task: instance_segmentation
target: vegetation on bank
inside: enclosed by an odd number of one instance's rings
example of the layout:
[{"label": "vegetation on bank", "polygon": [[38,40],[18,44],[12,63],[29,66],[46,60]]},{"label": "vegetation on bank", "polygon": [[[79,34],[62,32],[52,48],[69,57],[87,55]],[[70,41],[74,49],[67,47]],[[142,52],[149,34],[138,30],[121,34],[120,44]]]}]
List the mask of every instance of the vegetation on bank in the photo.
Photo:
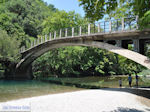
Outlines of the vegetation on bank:
[{"label": "vegetation on bank", "polygon": [[[119,80],[121,77],[122,83],[122,87],[129,87],[128,78],[128,76],[126,75],[122,76],[108,76],[102,77],[94,76],[93,78],[93,76],[78,78],[69,78],[71,77],[61,78],[52,77],[44,78],[40,78],[40,80],[47,81],[51,83],[54,83],[62,85],[73,86],[83,88],[118,88],[119,86]],[[144,76],[139,76],[139,84],[138,82],[139,86],[137,87],[150,87],[150,78],[142,77]],[[134,74],[132,77],[132,87],[136,87],[136,80]]]},{"label": "vegetation on bank", "polygon": [[150,76],[150,69],[146,69],[139,73],[140,76],[146,77],[147,75]]},{"label": "vegetation on bank", "polygon": [[59,77],[76,77],[95,76],[113,75],[128,74],[132,74],[135,72],[139,72],[142,70],[142,66],[134,62],[116,54],[103,50],[96,48],[89,47],[91,48],[85,47],[66,47],[64,48],[54,49],[40,57],[34,62],[33,67],[34,72],[37,77],[47,77],[52,75],[56,75]]},{"label": "vegetation on bank", "polygon": [[[139,22],[140,28],[149,28],[150,16],[149,9],[148,0],[143,1],[139,2],[139,0],[126,0],[128,1],[120,0],[106,0],[101,1],[95,0],[90,0],[90,2],[83,0],[79,0],[81,5],[83,5],[86,13],[86,17],[82,17],[78,14],[73,11],[69,12],[63,11],[56,9],[54,5],[44,3],[42,0],[7,0],[0,3],[0,58],[3,59],[7,58],[10,60],[17,61],[19,58],[18,54],[19,50],[22,46],[28,47],[30,42],[44,35],[54,31],[68,27],[74,27],[86,24],[92,21],[102,19],[105,14],[107,18],[113,18],[117,19],[123,17],[128,17],[138,15],[140,21],[144,21],[140,24]],[[59,77],[77,77],[98,76],[111,75],[130,74],[137,73],[141,71],[145,68],[138,64],[134,62],[116,54],[100,49],[89,47],[80,47],[78,46],[72,47],[71,46],[62,48],[54,49],[43,55],[33,62],[33,67],[34,75],[37,77],[45,77],[53,75],[57,75]],[[0,67],[6,71],[11,67],[1,61]],[[148,46],[145,46],[146,55],[150,57]],[[132,45],[128,46],[132,48]]]}]

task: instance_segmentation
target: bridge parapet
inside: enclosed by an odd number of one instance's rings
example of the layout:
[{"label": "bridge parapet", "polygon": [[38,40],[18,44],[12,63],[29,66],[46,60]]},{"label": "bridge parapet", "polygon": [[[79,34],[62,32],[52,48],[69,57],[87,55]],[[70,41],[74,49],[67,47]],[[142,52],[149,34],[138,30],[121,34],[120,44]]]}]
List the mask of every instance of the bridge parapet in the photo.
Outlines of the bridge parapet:
[{"label": "bridge parapet", "polygon": [[31,42],[29,46],[27,47],[21,47],[20,52],[21,53],[25,52],[25,51],[45,42],[50,41],[56,39],[68,37],[72,38],[70,37],[83,36],[87,36],[87,35],[89,36],[94,34],[107,33],[119,32],[130,31],[137,30],[138,28],[138,16],[134,17],[125,18],[110,20],[106,21],[98,22],[91,23],[76,27],[70,28],[61,29],[53,32],[49,32],[51,33],[44,35],[46,36],[41,36],[41,37]]}]

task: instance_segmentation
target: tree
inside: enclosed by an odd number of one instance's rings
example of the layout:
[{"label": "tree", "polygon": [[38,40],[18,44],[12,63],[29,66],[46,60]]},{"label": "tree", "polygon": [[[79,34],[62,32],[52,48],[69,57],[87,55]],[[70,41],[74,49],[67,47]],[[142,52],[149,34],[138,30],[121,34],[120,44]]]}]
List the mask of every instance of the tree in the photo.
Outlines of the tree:
[{"label": "tree", "polygon": [[118,5],[117,0],[78,0],[80,4],[81,5],[82,5],[85,12],[86,17],[87,17],[92,21],[99,21],[97,20],[102,19],[105,14],[109,14],[113,9],[114,11],[117,6]]},{"label": "tree", "polygon": [[48,33],[56,31],[64,28],[75,27],[77,26],[86,24],[88,21],[80,16],[79,14],[75,14],[75,12],[73,11],[68,12],[68,13],[64,11],[56,11],[56,13],[54,13],[46,19],[44,21],[42,25],[43,25],[43,34],[48,34]]},{"label": "tree", "polygon": [[[121,18],[123,16],[138,15],[140,19],[144,17],[144,18],[148,16],[143,16],[149,14],[148,12],[150,9],[150,5],[149,7],[150,1],[150,0],[79,0],[80,5],[83,5],[84,11],[85,9],[86,17],[88,17],[90,20],[95,21],[96,21],[103,18],[105,14],[106,16],[107,14],[114,17],[114,16],[118,16],[118,18],[121,14]],[[148,20],[147,18],[146,20]]]},{"label": "tree", "polygon": [[146,28],[150,28],[150,11],[147,11],[141,19],[140,21],[140,25],[141,27],[139,28],[143,29]]},{"label": "tree", "polygon": [[50,15],[51,9],[50,11],[48,7],[43,4],[45,3],[38,1],[40,0],[33,1],[35,0],[17,0],[15,1],[11,0],[10,2],[6,4],[6,7],[9,12],[14,14],[12,18],[12,23],[15,24],[19,24],[17,25],[22,26],[25,33],[26,34],[30,36],[35,37],[41,33],[42,29],[42,28],[41,24],[44,18],[48,16],[49,13]]},{"label": "tree", "polygon": [[41,0],[9,0],[9,2],[6,2],[2,4],[0,4],[0,28],[1,28],[6,31],[7,31],[8,34],[13,37],[13,35],[17,36],[19,41],[20,39],[21,41],[21,46],[27,46],[31,39],[33,38],[37,38],[39,34],[40,35],[41,35],[43,27],[42,28],[42,23],[46,17],[47,18],[50,15],[56,10],[53,5],[47,5]]},{"label": "tree", "polygon": [[139,16],[139,18],[142,18],[147,12],[148,11],[150,10],[150,0],[133,0],[132,3],[133,1],[132,5],[133,3],[133,7],[135,14]]},{"label": "tree", "polygon": [[[68,28],[68,35],[72,33],[71,27],[74,27],[75,32],[80,29],[78,27],[89,23],[89,20],[92,21],[98,20],[107,14],[112,18],[117,16],[117,18],[129,16],[135,14],[134,7],[137,3],[134,2],[134,0],[79,0],[81,5],[83,5],[86,12],[86,16],[90,19],[84,18],[77,14],[73,11],[69,12],[61,11],[55,8],[54,5],[49,5],[45,3],[41,0],[7,0],[0,4],[0,36],[0,58],[8,58],[16,61],[16,55],[18,54],[19,50],[18,46],[28,46],[30,41],[42,35],[47,34],[51,32],[57,31],[61,29],[65,32],[65,28]],[[101,49],[90,47],[81,47],[78,46],[74,47],[67,47],[55,49],[52,50],[40,57],[33,63],[33,69],[37,76],[42,76],[46,77],[52,74],[57,75],[61,77],[77,77],[81,76],[100,75],[126,74],[129,72],[141,70],[139,66],[135,63],[131,61],[112,53]],[[149,20],[149,12],[144,12],[146,9],[142,11],[146,14],[143,16],[145,17],[141,16],[144,22],[141,24],[146,24]],[[12,72],[16,65],[8,62],[11,66],[4,66],[9,69],[9,73]],[[141,2],[145,4],[148,2]],[[145,7],[142,4],[141,7]]]},{"label": "tree", "polygon": [[14,61],[18,57],[19,51],[19,41],[14,38],[12,38],[9,36],[8,35],[6,32],[7,31],[0,30],[0,35],[1,33],[0,38],[0,57],[1,59],[5,59],[6,58]]},{"label": "tree", "polygon": [[119,19],[124,18],[131,17],[135,16],[135,14],[133,10],[133,6],[132,5],[131,0],[126,0],[126,2],[125,2],[121,0],[120,1],[119,3],[118,1],[118,4],[114,10],[111,10],[109,14],[108,15],[110,20],[110,18]]}]

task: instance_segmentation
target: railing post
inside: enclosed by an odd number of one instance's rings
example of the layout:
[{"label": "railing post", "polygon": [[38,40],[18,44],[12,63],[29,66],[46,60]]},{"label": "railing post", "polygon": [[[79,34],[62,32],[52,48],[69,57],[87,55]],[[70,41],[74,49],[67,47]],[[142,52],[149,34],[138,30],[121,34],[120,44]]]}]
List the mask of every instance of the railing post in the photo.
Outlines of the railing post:
[{"label": "railing post", "polygon": [[122,18],[122,31],[124,31],[124,26],[125,28],[124,23],[124,18]]},{"label": "railing post", "polygon": [[98,33],[100,33],[100,23],[98,23]]},{"label": "railing post", "polygon": [[43,37],[41,35],[41,43],[43,43]]},{"label": "railing post", "polygon": [[45,35],[45,43],[47,40],[47,35]]},{"label": "railing post", "polygon": [[34,40],[34,46],[36,46],[36,40]]},{"label": "railing post", "polygon": [[62,34],[62,30],[60,28],[60,32],[59,36],[61,39]]},{"label": "railing post", "polygon": [[31,43],[31,49],[34,45],[33,44],[33,40]]},{"label": "railing post", "polygon": [[54,39],[56,39],[56,30],[54,33]]},{"label": "railing post", "polygon": [[110,19],[109,24],[109,32],[113,31],[112,30],[112,23]]},{"label": "railing post", "polygon": [[105,20],[104,22],[104,34],[105,32],[105,26],[106,28]]},{"label": "railing post", "polygon": [[88,24],[88,35],[90,35],[90,26],[92,25]]},{"label": "railing post", "polygon": [[65,32],[65,37],[69,36],[68,35],[67,33],[68,33],[67,29],[68,30],[66,27]]},{"label": "railing post", "polygon": [[35,40],[33,40],[33,48],[35,45]]},{"label": "railing post", "polygon": [[82,27],[80,25],[79,30],[79,36],[83,35],[82,34]]},{"label": "railing post", "polygon": [[139,24],[138,26],[139,21],[139,17],[137,15],[136,17],[136,30],[139,29]]},{"label": "railing post", "polygon": [[44,42],[45,38],[44,40],[45,37],[43,35],[43,44]]},{"label": "railing post", "polygon": [[72,29],[72,37],[74,37],[74,26]]},{"label": "railing post", "polygon": [[49,35],[49,40],[51,40],[51,32]]},{"label": "railing post", "polygon": [[95,24],[97,23],[94,23],[94,33],[96,33],[96,29],[95,31],[96,27],[95,29],[96,25]]}]

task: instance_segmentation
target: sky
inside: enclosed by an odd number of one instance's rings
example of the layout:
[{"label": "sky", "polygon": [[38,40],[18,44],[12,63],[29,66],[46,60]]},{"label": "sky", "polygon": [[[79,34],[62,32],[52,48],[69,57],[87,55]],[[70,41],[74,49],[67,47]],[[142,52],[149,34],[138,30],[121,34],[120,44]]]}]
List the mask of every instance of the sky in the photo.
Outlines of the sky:
[{"label": "sky", "polygon": [[64,10],[68,12],[69,11],[75,11],[77,13],[81,14],[81,16],[85,16],[83,15],[85,14],[83,8],[80,6],[79,8],[79,4],[78,0],[44,0],[42,1],[49,3],[47,4],[52,4],[57,8],[60,10]]}]

